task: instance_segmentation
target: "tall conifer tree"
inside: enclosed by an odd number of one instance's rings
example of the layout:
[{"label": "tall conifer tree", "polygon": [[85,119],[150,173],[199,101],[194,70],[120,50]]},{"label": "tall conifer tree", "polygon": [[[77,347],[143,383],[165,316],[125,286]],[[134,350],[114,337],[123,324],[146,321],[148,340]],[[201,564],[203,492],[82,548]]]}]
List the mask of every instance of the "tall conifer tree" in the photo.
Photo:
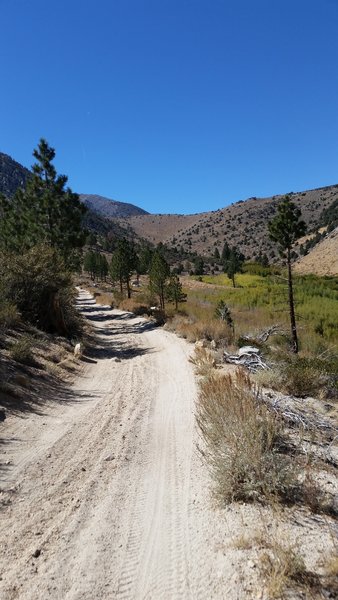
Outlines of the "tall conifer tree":
[{"label": "tall conifer tree", "polygon": [[270,239],[277,243],[281,257],[286,259],[288,275],[288,297],[291,328],[292,344],[292,349],[294,353],[298,353],[298,340],[295,313],[291,261],[291,255],[292,247],[296,240],[305,234],[306,230],[306,225],[304,221],[300,220],[301,214],[301,210],[291,201],[289,196],[285,196],[278,206],[277,214],[268,225]]}]

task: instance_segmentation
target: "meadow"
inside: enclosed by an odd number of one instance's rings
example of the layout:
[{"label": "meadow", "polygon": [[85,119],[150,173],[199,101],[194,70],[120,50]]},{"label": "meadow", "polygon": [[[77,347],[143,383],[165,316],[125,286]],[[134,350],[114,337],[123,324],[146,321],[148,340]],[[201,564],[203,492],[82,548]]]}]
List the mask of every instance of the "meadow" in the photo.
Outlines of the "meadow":
[{"label": "meadow", "polygon": [[[181,310],[196,321],[208,321],[213,318],[217,304],[222,299],[230,309],[234,324],[236,338],[248,334],[254,334],[274,324],[279,324],[284,331],[289,333],[288,291],[286,273],[275,269],[260,269],[254,265],[247,265],[243,273],[236,275],[236,288],[225,274],[183,278],[183,284],[188,297],[186,303],[181,305]],[[320,277],[312,275],[294,276],[294,290],[297,321],[301,352],[312,355],[329,350],[338,350],[338,277]]]}]

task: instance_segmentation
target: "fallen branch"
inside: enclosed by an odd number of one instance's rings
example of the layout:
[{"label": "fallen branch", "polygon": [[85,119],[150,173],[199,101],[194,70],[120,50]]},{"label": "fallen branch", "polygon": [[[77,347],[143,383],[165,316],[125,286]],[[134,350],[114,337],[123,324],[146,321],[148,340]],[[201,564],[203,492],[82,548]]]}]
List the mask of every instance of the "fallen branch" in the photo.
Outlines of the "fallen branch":
[{"label": "fallen branch", "polygon": [[259,354],[259,349],[255,347],[251,346],[245,346],[240,349],[236,355],[231,355],[224,350],[224,359],[226,363],[234,364],[239,366],[243,366],[253,373],[261,369],[265,370],[270,368],[267,363],[263,361]]}]

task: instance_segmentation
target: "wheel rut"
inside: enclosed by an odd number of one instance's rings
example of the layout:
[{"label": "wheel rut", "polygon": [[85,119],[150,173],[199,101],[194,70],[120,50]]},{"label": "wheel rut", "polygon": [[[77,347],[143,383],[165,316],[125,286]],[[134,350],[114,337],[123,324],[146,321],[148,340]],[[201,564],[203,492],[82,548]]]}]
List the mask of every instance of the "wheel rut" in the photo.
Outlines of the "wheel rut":
[{"label": "wheel rut", "polygon": [[[78,305],[97,330],[98,348],[91,361],[86,364],[83,377],[73,384],[77,402],[43,417],[51,434],[44,433],[37,417],[30,427],[36,427],[34,438],[35,448],[21,448],[10,477],[19,490],[5,511],[1,533],[1,599],[6,600],[85,600],[117,598],[121,600],[170,600],[210,598],[210,589],[196,573],[203,571],[203,552],[197,552],[192,499],[195,493],[196,478],[191,471],[195,461],[194,422],[195,380],[188,358],[190,350],[186,342],[160,329],[146,327],[143,319],[96,305],[88,293],[80,291]],[[20,434],[20,424],[13,423],[13,437]],[[32,557],[36,546],[40,551],[39,560]],[[57,420],[57,430],[52,429]]]}]

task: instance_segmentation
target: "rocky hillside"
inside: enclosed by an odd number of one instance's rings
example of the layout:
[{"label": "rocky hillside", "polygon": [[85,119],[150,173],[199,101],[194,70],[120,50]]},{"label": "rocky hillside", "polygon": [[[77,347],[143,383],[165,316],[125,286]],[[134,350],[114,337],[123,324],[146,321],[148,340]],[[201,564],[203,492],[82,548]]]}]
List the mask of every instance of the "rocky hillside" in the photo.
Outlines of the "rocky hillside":
[{"label": "rocky hillside", "polygon": [[0,152],[0,192],[6,196],[12,196],[18,187],[25,187],[28,178],[30,174],[29,170],[18,163],[6,154]]},{"label": "rocky hillside", "polygon": [[[162,242],[196,252],[201,255],[210,256],[217,247],[220,252],[226,240],[230,245],[237,245],[247,258],[252,259],[260,253],[266,253],[270,259],[277,258],[276,248],[269,240],[267,229],[267,224],[274,216],[278,203],[282,196],[273,196],[268,198],[251,198],[245,201],[240,201],[217,211],[208,212],[191,215],[143,215],[120,219],[120,223],[125,225],[129,224],[137,234],[155,243]],[[318,228],[321,212],[338,198],[338,185],[296,193],[291,193],[292,200],[301,208],[303,218],[306,222],[309,230]]]},{"label": "rocky hillside", "polygon": [[144,210],[132,204],[112,200],[99,195],[85,194],[81,194],[80,197],[81,201],[89,208],[99,214],[107,218],[112,219],[136,216],[149,214]]}]

